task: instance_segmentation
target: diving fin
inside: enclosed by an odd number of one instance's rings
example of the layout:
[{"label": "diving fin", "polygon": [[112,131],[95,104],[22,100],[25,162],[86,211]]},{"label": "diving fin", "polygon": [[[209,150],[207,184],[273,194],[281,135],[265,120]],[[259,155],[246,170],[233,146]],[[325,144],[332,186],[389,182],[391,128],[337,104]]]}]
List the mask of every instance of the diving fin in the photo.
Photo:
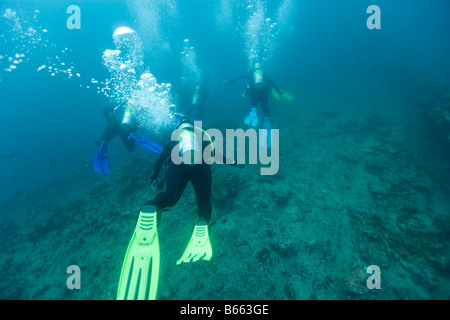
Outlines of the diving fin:
[{"label": "diving fin", "polygon": [[120,277],[117,295],[117,300],[156,300],[160,263],[160,255],[159,240],[157,230],[157,211],[155,206],[149,205],[145,205],[140,212],[137,224],[126,253]]},{"label": "diving fin", "polygon": [[144,138],[144,137],[137,133],[131,133],[130,136],[141,146],[150,151],[158,154],[162,152],[163,148],[157,144]]},{"label": "diving fin", "polygon": [[108,175],[108,145],[106,141],[102,141],[95,155],[94,162],[94,170],[98,173]]},{"label": "diving fin", "polygon": [[209,238],[208,224],[204,221],[200,221],[196,223],[196,224],[191,238],[183,254],[176,264],[195,262],[199,260],[205,260],[209,261],[213,255],[211,244]]},{"label": "diving fin", "polygon": [[251,126],[257,126],[258,124],[257,110],[256,108],[252,108],[249,114],[244,121],[245,124]]},{"label": "diving fin", "polygon": [[270,148],[271,146],[271,130],[270,117],[265,117],[264,120],[264,130],[261,130],[260,133],[260,145],[265,148]]}]

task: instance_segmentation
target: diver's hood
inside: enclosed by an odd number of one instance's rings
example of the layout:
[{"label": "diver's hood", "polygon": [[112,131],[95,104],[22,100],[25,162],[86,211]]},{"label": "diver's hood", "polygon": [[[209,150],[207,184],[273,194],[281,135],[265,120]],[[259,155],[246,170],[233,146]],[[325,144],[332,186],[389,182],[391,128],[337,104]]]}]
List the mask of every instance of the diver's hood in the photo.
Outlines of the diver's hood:
[{"label": "diver's hood", "polygon": [[177,125],[176,128],[177,129],[194,129],[194,125],[192,121],[188,118],[185,116],[184,116]]}]

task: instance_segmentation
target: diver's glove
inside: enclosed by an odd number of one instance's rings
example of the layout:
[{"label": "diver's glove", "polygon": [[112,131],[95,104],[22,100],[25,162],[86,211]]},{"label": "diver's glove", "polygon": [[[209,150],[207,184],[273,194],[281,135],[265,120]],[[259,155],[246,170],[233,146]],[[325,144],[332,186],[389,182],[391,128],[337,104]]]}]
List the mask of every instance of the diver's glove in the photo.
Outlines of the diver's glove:
[{"label": "diver's glove", "polygon": [[242,98],[247,98],[248,96],[249,90],[250,90],[248,85],[244,90],[242,94]]},{"label": "diver's glove", "polygon": [[150,187],[153,192],[161,191],[163,189],[165,182],[165,178],[158,180],[158,174],[153,173],[151,177],[150,178]]},{"label": "diver's glove", "polygon": [[98,151],[99,153],[107,155],[108,151],[108,142],[103,140],[97,142],[98,146]]},{"label": "diver's glove", "polygon": [[152,192],[156,192],[160,189],[158,187],[158,183],[157,179],[152,179],[150,182],[150,187]]},{"label": "diver's glove", "polygon": [[245,166],[246,165],[237,163],[237,161],[235,159],[232,165],[232,166],[236,166],[238,168],[244,168]]},{"label": "diver's glove", "polygon": [[98,140],[96,141],[93,142],[98,146],[96,147],[100,147],[103,141],[104,142],[103,140],[102,140]]}]

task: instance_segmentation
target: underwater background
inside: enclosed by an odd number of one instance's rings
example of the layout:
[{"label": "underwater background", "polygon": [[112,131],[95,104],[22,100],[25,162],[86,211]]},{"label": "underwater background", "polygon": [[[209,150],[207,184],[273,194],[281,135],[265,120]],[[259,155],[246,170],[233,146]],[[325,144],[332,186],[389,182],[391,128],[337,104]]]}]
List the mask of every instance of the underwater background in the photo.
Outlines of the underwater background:
[{"label": "underwater background", "polygon": [[[158,299],[450,299],[450,40],[449,1],[273,0],[125,0],[121,1],[5,0],[0,3],[0,105],[2,124],[0,159],[0,299],[115,299],[123,259],[141,206],[156,195],[148,185],[157,155],[139,147],[129,153],[117,136],[109,143],[109,176],[96,173],[92,167],[98,140],[107,124],[101,110],[116,103],[127,103],[131,94],[141,113],[159,121],[142,122],[146,137],[162,145],[170,101],[184,77],[201,79],[209,92],[203,127],[226,129],[245,128],[243,121],[248,112],[248,100],[241,97],[246,81],[224,86],[223,81],[247,71],[251,62],[258,58],[273,81],[293,96],[293,101],[270,99],[272,127],[280,130],[279,172],[273,176],[260,176],[260,165],[246,164],[244,169],[214,164],[212,191],[213,217],[210,237],[214,253],[212,261],[175,265],[190,236],[197,213],[195,193],[189,184],[179,202],[162,216],[159,228],[161,259]],[[138,35],[134,69],[123,76],[113,57],[104,52],[118,48],[112,32],[122,25],[134,29]],[[160,84],[172,84],[172,93],[144,97],[135,92],[140,74],[150,72]],[[382,288],[369,290],[366,284],[368,265],[380,266]],[[81,289],[68,290],[66,283],[69,265],[79,265],[81,272]],[[381,9],[381,29],[368,29],[366,8],[374,4]],[[80,7],[81,29],[69,29],[67,8],[72,5]]]}]

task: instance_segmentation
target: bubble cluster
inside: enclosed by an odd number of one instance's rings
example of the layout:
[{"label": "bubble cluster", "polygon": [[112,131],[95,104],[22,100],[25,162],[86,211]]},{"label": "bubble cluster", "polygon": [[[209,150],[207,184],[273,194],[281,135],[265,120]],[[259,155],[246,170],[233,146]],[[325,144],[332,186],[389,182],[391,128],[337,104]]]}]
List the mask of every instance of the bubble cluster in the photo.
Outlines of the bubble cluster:
[{"label": "bubble cluster", "polygon": [[197,83],[201,82],[202,76],[202,72],[197,64],[197,57],[195,49],[190,43],[189,39],[185,39],[183,43],[183,50],[181,56],[181,61],[183,76],[184,78],[193,83]]},{"label": "bubble cluster", "polygon": [[271,18],[266,18],[267,14],[267,10],[265,1],[259,0],[250,0],[247,9],[249,17],[245,25],[244,34],[246,49],[246,53],[248,57],[249,67],[253,66],[257,62],[269,61],[272,56],[274,49],[274,43],[277,23],[273,22]]},{"label": "bubble cluster", "polygon": [[0,71],[11,72],[17,69],[22,63],[31,61],[31,57],[34,60],[46,60],[41,62],[36,71],[47,71],[51,76],[62,75],[66,76],[67,78],[80,77],[80,74],[76,72],[73,65],[66,56],[70,50],[67,48],[60,50],[51,42],[48,30],[40,26],[38,19],[39,10],[35,10],[33,13],[28,15],[10,8],[5,8],[0,16],[0,25],[2,32],[0,39]]},{"label": "bubble cluster", "polygon": [[137,86],[138,79],[136,77],[135,63],[133,60],[129,60],[130,57],[124,55],[121,50],[117,49],[113,50],[106,49],[103,54],[103,63],[111,75],[109,79],[105,81],[105,89],[102,91],[116,103],[121,104],[126,104],[131,97],[132,93]]},{"label": "bubble cluster", "polygon": [[172,112],[173,110],[171,90],[171,83],[164,83],[158,84],[156,78],[151,73],[147,72],[142,75],[138,83],[138,88],[134,91],[132,96],[128,103],[128,105],[133,107],[136,111],[136,117],[140,125],[146,129],[158,133],[163,133],[171,123]]},{"label": "bubble cluster", "polygon": [[81,74],[75,71],[75,68],[72,62],[64,62],[68,60],[65,56],[69,49],[65,48],[60,51],[60,54],[53,56],[48,56],[46,59],[46,64],[43,64],[37,68],[38,73],[43,70],[48,72],[52,77],[59,75],[63,75],[65,77],[69,79],[74,78],[80,78]]},{"label": "bubble cluster", "polygon": [[295,0],[283,0],[283,1],[278,8],[276,14],[276,18],[278,22],[277,33],[281,33],[285,36],[293,32],[293,27],[294,17],[296,13],[296,5]]},{"label": "bubble cluster", "polygon": [[180,17],[177,8],[177,0],[127,0],[126,2],[130,14],[135,22],[137,27],[137,31],[144,41],[145,52],[146,58],[155,63],[160,64],[166,60],[168,56],[172,55],[174,51],[172,47],[170,39],[174,36],[169,31],[179,24]]},{"label": "bubble cluster", "polygon": [[[103,52],[103,63],[111,75],[109,79],[105,81],[100,89],[111,101],[114,104],[130,106],[134,109],[136,118],[141,129],[156,133],[163,133],[172,123],[172,105],[171,84],[165,83],[158,84],[156,77],[147,70],[143,70],[143,52],[141,40],[135,31],[126,27],[120,27],[114,32],[113,38],[116,49],[108,49]],[[98,83],[98,81],[92,79],[92,82]]]},{"label": "bubble cluster", "polygon": [[11,9],[7,8],[0,14],[0,24],[2,29],[2,33],[0,37],[2,44],[1,46],[2,50],[0,57],[0,61],[3,71],[10,72],[17,69],[20,64],[28,59],[27,55],[30,50],[29,46],[36,43],[41,40],[37,32],[37,31],[28,25],[23,25],[20,21],[18,13]]},{"label": "bubble cluster", "polygon": [[223,32],[229,32],[232,30],[234,21],[233,9],[233,5],[232,0],[219,0],[221,1],[217,2],[218,7],[216,10],[216,23],[219,28]]}]

